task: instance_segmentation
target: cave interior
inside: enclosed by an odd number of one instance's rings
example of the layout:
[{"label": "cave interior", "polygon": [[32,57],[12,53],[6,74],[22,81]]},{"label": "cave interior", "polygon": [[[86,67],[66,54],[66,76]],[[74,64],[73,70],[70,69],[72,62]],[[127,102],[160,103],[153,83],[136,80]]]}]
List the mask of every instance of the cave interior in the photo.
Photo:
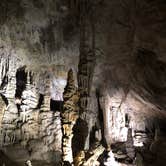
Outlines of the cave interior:
[{"label": "cave interior", "polygon": [[166,161],[166,2],[161,0],[39,0],[0,0],[0,7],[0,166],[100,166],[166,166]]}]

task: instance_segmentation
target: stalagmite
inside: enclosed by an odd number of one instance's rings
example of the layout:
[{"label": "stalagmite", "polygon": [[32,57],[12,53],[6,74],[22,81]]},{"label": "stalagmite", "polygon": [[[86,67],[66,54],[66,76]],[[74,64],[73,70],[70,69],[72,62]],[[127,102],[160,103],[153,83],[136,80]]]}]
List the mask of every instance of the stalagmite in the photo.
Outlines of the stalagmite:
[{"label": "stalagmite", "polygon": [[63,153],[62,157],[64,162],[65,161],[71,163],[73,162],[72,146],[73,130],[72,131],[74,124],[75,126],[76,121],[78,117],[78,105],[77,107],[78,97],[79,97],[78,94],[77,89],[76,89],[74,80],[73,75],[73,71],[71,70],[69,70],[68,75],[67,84],[65,88],[64,95],[63,93],[64,101],[64,105],[62,114],[62,118],[63,136],[63,140],[62,145]]},{"label": "stalagmite", "polygon": [[128,130],[128,134],[127,138],[126,147],[127,154],[132,161],[135,159],[135,150],[134,146],[133,142],[134,144],[132,134],[132,130],[130,127]]}]

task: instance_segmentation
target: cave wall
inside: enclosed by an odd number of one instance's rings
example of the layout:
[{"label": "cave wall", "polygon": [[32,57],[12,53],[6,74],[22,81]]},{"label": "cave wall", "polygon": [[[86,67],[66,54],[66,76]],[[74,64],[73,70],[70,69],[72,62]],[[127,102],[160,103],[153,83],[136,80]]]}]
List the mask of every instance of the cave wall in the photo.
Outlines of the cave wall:
[{"label": "cave wall", "polygon": [[[82,119],[86,119],[90,132],[98,124],[100,124],[96,130],[104,128],[104,135],[108,147],[113,143],[128,140],[128,129],[132,128],[133,143],[129,141],[129,144],[134,144],[135,147],[148,145],[147,140],[154,141],[154,131],[161,130],[162,136],[163,138],[165,134],[162,123],[165,123],[165,108],[162,103],[165,98],[165,85],[164,81],[165,69],[165,61],[160,50],[164,50],[164,46],[160,44],[165,40],[164,38],[164,32],[161,27],[164,27],[164,23],[161,19],[165,17],[164,7],[165,8],[164,2],[158,1],[130,1],[126,2],[122,1],[98,1],[98,3],[89,2],[93,7],[88,17],[85,13],[84,21],[81,25],[86,27],[81,31],[86,31],[82,45],[80,52],[79,71],[78,75],[82,78],[82,83],[78,82],[80,90],[83,94],[82,98],[83,108],[80,106],[83,111]],[[98,110],[102,112],[104,121],[104,127],[100,123],[97,116],[99,114]],[[94,47],[92,47],[93,41],[89,33],[92,29],[92,24],[96,25],[91,35],[95,34],[94,41]],[[125,116],[129,117],[129,124],[126,124]],[[89,148],[88,136],[85,148]],[[158,161],[155,160],[154,166]],[[164,163],[165,159],[160,162]],[[93,21],[91,20],[93,16]],[[149,135],[150,132],[152,136]]]},{"label": "cave wall", "polygon": [[[150,1],[130,1],[126,2],[120,1],[105,1],[100,3],[100,5],[96,6],[95,15],[97,19],[95,21],[96,28],[95,45],[96,51],[100,51],[99,55],[96,53],[96,63],[93,75],[93,83],[94,89],[99,89],[100,95],[104,97],[116,98],[118,99],[110,99],[110,106],[118,109],[120,105],[126,102],[126,97],[132,92],[140,96],[140,100],[145,101],[143,102],[158,108],[162,111],[165,107],[160,103],[159,98],[163,101],[165,95],[163,94],[165,85],[163,76],[165,71],[164,67],[165,61],[161,52],[161,44],[164,39],[164,32],[160,28],[165,24],[161,21],[164,16],[164,3],[162,8],[162,2],[158,1],[148,2]],[[119,93],[119,97],[114,97],[114,96]],[[160,90],[160,97],[157,95]],[[163,15],[160,17],[156,16]],[[142,56],[142,61],[140,61]],[[137,109],[135,105],[135,110]]]}]

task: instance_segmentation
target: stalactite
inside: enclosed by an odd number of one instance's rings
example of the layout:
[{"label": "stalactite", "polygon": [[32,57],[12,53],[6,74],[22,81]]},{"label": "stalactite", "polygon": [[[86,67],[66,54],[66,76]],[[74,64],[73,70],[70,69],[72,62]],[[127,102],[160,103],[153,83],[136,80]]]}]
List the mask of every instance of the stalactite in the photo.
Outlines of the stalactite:
[{"label": "stalactite", "polygon": [[32,72],[28,71],[27,72],[27,77],[26,88],[23,92],[21,97],[22,99],[22,105],[20,106],[22,113],[21,111],[21,115],[24,123],[26,120],[26,118],[32,110],[33,109],[37,107],[38,102],[37,93],[35,87],[35,86],[30,84],[30,73]]},{"label": "stalactite", "polygon": [[1,49],[1,60],[0,67],[1,71],[0,73],[1,91],[2,95],[5,100],[7,107],[3,108],[3,111],[1,110],[2,114],[3,113],[0,122],[2,126],[0,134],[0,139],[1,145],[9,145],[14,144],[17,140],[18,139],[16,135],[17,122],[19,118],[18,115],[18,110],[16,105],[14,101],[15,96],[16,84],[16,71],[20,64],[19,61],[19,59],[13,55],[11,55],[12,52],[8,50],[8,48],[3,47],[3,49]]},{"label": "stalactite", "polygon": [[73,130],[73,126],[74,126],[78,117],[78,108],[77,104],[78,100],[78,94],[77,89],[76,89],[74,80],[73,75],[73,71],[71,70],[69,70],[68,75],[67,86],[66,84],[65,90],[63,94],[64,100],[64,106],[62,114],[62,118],[63,136],[63,140],[62,144],[63,152],[63,157],[62,155],[63,161],[65,161],[71,163],[73,162],[72,145]]},{"label": "stalactite", "polygon": [[16,84],[16,71],[19,67],[20,66],[19,59],[13,55],[10,55],[10,52],[8,56],[7,54],[7,57],[2,56],[1,59],[1,72],[2,70],[1,75],[1,86],[3,93],[3,94],[5,97],[11,99],[9,100],[13,100],[15,96]]}]

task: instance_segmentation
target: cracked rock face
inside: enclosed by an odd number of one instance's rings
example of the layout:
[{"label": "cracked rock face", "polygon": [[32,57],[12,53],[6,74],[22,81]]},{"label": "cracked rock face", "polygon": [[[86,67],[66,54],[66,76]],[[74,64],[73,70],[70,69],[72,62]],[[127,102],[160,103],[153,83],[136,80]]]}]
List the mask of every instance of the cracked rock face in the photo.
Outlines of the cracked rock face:
[{"label": "cracked rock face", "polygon": [[[70,155],[80,158],[80,162],[91,163],[89,166],[99,162],[108,166],[112,161],[118,165],[133,165],[137,163],[144,165],[164,165],[165,161],[166,119],[166,55],[166,25],[165,21],[166,15],[166,3],[162,0],[131,0],[127,1],[119,0],[52,0],[1,0],[0,11],[0,92],[0,163],[8,165],[23,164],[28,160],[32,161],[31,165],[60,165],[63,146],[62,141],[63,137],[61,111],[50,107],[50,101],[68,102],[63,99],[64,89],[67,83],[67,74],[69,69],[73,69],[73,86],[79,91],[78,108],[66,108],[66,112],[71,111],[66,115],[72,115],[77,109],[79,121],[71,120],[70,130],[71,136],[70,143],[77,147],[69,147]],[[95,152],[96,144],[102,144],[105,149],[100,156]],[[74,99],[70,99],[72,104]]]}]

